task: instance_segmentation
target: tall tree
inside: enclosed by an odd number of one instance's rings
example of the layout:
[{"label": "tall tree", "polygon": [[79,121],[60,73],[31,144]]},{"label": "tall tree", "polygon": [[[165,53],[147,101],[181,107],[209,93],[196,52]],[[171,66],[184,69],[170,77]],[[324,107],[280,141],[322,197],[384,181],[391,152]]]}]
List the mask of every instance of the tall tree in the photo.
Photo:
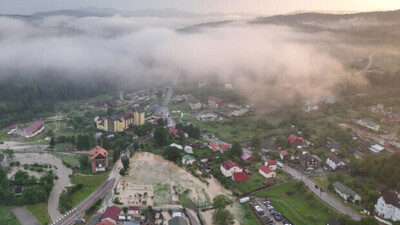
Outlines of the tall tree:
[{"label": "tall tree", "polygon": [[212,224],[215,225],[230,225],[234,224],[234,219],[232,214],[228,210],[224,209],[217,209],[214,213],[212,217]]},{"label": "tall tree", "polygon": [[167,144],[167,132],[165,128],[161,127],[157,127],[154,132],[154,138],[157,144],[157,145],[162,146],[168,145]]}]

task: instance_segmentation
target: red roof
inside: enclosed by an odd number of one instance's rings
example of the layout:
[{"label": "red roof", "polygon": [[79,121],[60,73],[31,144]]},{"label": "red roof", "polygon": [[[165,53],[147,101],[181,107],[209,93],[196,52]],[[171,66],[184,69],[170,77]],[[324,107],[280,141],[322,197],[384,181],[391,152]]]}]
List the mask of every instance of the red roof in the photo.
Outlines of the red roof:
[{"label": "red roof", "polygon": [[45,121],[39,120],[35,121],[34,123],[27,127],[25,129],[26,132],[33,132],[37,130],[42,126],[43,126],[44,122]]},{"label": "red roof", "polygon": [[97,223],[97,225],[114,225],[114,223],[113,223],[108,220],[104,220],[104,221]]},{"label": "red roof", "polygon": [[18,123],[13,123],[15,124],[12,124],[6,128],[11,129],[17,128],[16,127],[20,124]]},{"label": "red roof", "polygon": [[296,135],[292,134],[286,139],[290,142],[293,143],[297,141],[303,141],[304,140],[303,137],[297,137]]},{"label": "red roof", "polygon": [[208,101],[213,101],[218,104],[221,104],[227,102],[224,100],[213,96],[209,96],[208,99]]},{"label": "red roof", "polygon": [[217,143],[213,143],[209,145],[211,148],[219,148],[219,145]]},{"label": "red roof", "polygon": [[237,173],[233,173],[233,181],[236,182],[242,182],[247,181],[247,177],[246,172],[235,172]]},{"label": "red roof", "polygon": [[138,206],[130,206],[129,205],[128,210],[137,211],[141,210],[140,209],[140,207]]},{"label": "red roof", "polygon": [[223,150],[230,148],[231,146],[227,144],[223,144],[218,147]]},{"label": "red roof", "polygon": [[273,172],[270,168],[264,165],[261,165],[259,168],[259,170],[263,171],[264,173],[268,174],[272,172]]},{"label": "red roof", "polygon": [[103,148],[99,146],[96,146],[94,149],[90,150],[91,159],[93,160],[94,159],[99,155],[101,155],[106,158],[107,158],[108,154],[107,150],[106,150]]},{"label": "red roof", "polygon": [[173,135],[177,135],[178,131],[178,130],[174,128],[171,128],[170,127],[169,132],[175,134]]},{"label": "red roof", "polygon": [[104,213],[101,219],[102,220],[103,220],[107,218],[111,218],[112,220],[116,221],[118,220],[118,216],[120,215],[121,210],[120,208],[116,206],[111,206],[113,207],[108,207]]},{"label": "red roof", "polygon": [[291,154],[284,150],[280,152],[280,155],[284,156],[289,155]]},{"label": "red roof", "polygon": [[241,168],[243,167],[239,164],[230,160],[228,160],[224,162],[220,165],[227,170],[229,170],[234,167],[236,166],[237,167]]},{"label": "red roof", "polygon": [[267,163],[268,166],[277,165],[277,161],[275,160],[268,160]]}]

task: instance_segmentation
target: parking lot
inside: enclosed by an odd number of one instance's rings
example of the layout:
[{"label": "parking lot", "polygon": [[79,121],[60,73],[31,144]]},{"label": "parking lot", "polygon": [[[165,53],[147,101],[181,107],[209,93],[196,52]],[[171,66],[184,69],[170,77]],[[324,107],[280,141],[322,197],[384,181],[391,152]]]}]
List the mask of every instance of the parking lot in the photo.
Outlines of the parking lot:
[{"label": "parking lot", "polygon": [[285,218],[286,217],[276,210],[267,198],[261,199],[262,198],[257,198],[249,204],[251,205],[251,206],[258,215],[257,216],[262,220],[264,224],[271,225],[293,225]]}]

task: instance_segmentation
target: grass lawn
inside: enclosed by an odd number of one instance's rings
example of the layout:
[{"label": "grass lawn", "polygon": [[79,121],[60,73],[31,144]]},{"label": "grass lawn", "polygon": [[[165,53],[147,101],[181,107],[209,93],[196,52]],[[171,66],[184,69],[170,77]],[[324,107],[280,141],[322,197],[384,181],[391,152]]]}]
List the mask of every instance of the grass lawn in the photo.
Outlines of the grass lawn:
[{"label": "grass lawn", "polygon": [[267,179],[257,172],[252,173],[252,174],[247,176],[248,180],[244,182],[236,183],[232,181],[231,181],[233,189],[237,189],[238,190],[242,193],[246,193],[254,190],[258,188],[260,188],[264,186],[262,183],[267,181]]},{"label": "grass lawn", "polygon": [[76,175],[71,178],[71,182],[74,184],[78,184],[80,183],[84,185],[82,189],[82,190],[76,192],[72,195],[71,199],[73,202],[73,207],[74,207],[89,196],[92,192],[98,188],[103,181],[107,178],[108,174],[109,173],[102,173],[104,174],[94,175]]},{"label": "grass lawn", "polygon": [[28,209],[37,220],[42,224],[47,224],[51,222],[51,220],[48,214],[47,208],[47,204],[42,202],[43,203],[39,203],[25,206],[28,208]]},{"label": "grass lawn", "polygon": [[60,161],[64,161],[73,167],[73,168],[79,166],[80,164],[77,156],[72,154],[58,153],[54,153],[54,155],[58,158],[62,160]]},{"label": "grass lawn", "polygon": [[[337,218],[339,215],[330,208],[321,202],[307,189],[305,193],[297,191],[295,186],[296,182],[294,181],[281,185],[265,191],[260,192],[256,195],[263,197],[268,197],[275,208],[293,222],[297,225],[321,224],[325,224],[330,217]],[[290,192],[294,193],[290,196],[285,194]]]},{"label": "grass lawn", "polygon": [[19,221],[16,218],[6,207],[2,206],[0,206],[0,220],[1,224],[14,225],[20,225]]},{"label": "grass lawn", "polygon": [[244,217],[241,219],[239,219],[240,224],[251,225],[259,225],[260,223],[256,216],[252,211],[249,204],[242,204],[244,205],[240,205],[241,210],[244,214]]}]

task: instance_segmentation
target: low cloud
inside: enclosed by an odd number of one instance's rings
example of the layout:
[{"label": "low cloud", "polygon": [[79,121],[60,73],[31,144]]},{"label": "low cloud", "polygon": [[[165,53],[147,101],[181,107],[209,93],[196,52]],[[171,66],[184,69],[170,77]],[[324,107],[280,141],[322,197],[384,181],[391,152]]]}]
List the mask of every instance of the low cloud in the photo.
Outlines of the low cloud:
[{"label": "low cloud", "polygon": [[344,83],[364,83],[362,79],[355,74],[351,74],[334,58],[318,49],[315,43],[332,39],[326,34],[308,34],[297,32],[287,27],[267,25],[252,25],[238,21],[219,27],[204,28],[192,33],[176,32],[177,28],[186,26],[195,21],[127,18],[118,16],[107,18],[87,18],[53,17],[42,19],[18,19],[7,17],[0,17],[0,74],[7,75],[11,73],[29,76],[41,74],[45,72],[77,79],[83,77],[94,79],[98,77],[108,77],[120,80],[122,84],[137,87],[160,84],[171,80],[179,73],[183,73],[190,78],[199,78],[212,76],[222,81],[232,82],[235,87],[256,103],[265,103],[274,100],[291,102],[299,96],[306,98],[312,98],[333,94],[337,86]]}]

